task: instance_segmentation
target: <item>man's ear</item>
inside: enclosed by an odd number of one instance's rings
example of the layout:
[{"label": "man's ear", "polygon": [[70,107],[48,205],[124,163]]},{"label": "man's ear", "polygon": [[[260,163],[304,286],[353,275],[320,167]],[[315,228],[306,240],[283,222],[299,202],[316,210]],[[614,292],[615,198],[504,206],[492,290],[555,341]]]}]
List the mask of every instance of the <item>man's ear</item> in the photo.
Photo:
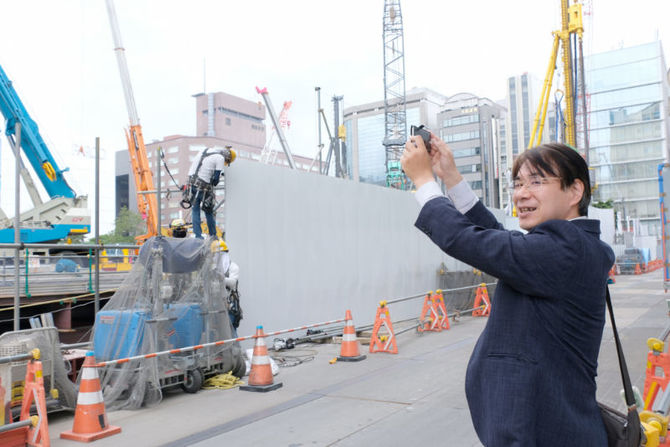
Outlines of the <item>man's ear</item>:
[{"label": "man's ear", "polygon": [[578,205],[582,198],[584,193],[584,183],[580,179],[576,179],[571,186],[570,184],[569,190],[571,194],[570,205]]}]

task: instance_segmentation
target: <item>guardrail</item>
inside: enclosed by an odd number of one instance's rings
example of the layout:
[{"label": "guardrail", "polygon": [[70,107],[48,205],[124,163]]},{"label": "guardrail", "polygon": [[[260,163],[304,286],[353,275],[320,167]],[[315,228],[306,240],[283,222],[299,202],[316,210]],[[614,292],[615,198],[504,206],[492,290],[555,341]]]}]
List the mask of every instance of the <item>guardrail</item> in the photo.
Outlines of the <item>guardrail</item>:
[{"label": "guardrail", "polygon": [[[103,244],[47,244],[5,243],[0,245],[0,250],[13,250],[15,256],[11,257],[6,254],[0,257],[2,273],[0,277],[0,296],[14,297],[14,304],[11,308],[14,312],[14,331],[19,329],[22,289],[24,297],[29,297],[36,293],[53,295],[54,288],[62,294],[75,294],[85,292],[95,295],[94,299],[95,311],[99,309],[101,282],[101,269],[111,265],[105,261],[123,256],[122,260],[130,264],[130,259],[134,259],[138,245],[130,244],[107,245]],[[123,274],[116,277],[104,275],[105,287],[114,289],[123,281]],[[116,253],[101,257],[102,250],[124,250],[128,252],[121,254]],[[42,253],[58,253],[54,256],[33,255],[30,250]],[[64,274],[57,278],[49,275],[53,273]],[[111,268],[118,272],[118,261]],[[75,254],[82,251],[89,254],[83,256]],[[14,294],[8,293],[10,288]]]}]

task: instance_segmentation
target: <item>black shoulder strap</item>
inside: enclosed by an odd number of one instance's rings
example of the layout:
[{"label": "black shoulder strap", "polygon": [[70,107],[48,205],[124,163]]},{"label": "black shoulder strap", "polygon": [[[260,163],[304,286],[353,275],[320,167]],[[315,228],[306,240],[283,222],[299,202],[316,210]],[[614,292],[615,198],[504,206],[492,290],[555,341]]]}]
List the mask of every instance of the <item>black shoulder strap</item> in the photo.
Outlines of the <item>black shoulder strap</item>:
[{"label": "black shoulder strap", "polygon": [[193,175],[197,176],[200,168],[201,168],[203,161],[208,155],[212,155],[207,153],[210,148],[205,148],[205,149],[201,155],[199,161],[199,162]]},{"label": "black shoulder strap", "polygon": [[609,288],[607,285],[606,290],[606,301],[614,335],[617,351],[622,380],[624,388],[625,400],[629,410],[635,408],[635,400],[629,375],[625,360],[623,351],[616,326],[613,311],[610,295]]}]

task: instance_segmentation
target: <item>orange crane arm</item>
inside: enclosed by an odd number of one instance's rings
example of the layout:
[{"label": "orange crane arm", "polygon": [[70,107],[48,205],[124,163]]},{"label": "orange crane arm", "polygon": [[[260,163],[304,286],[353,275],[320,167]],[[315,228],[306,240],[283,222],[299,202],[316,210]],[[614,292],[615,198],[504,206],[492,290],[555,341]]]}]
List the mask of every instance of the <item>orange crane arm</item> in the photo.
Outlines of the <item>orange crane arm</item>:
[{"label": "orange crane arm", "polygon": [[147,194],[142,192],[154,190],[153,177],[149,165],[146,149],[133,95],[125,54],[125,50],[122,44],[113,0],[106,1],[115,48],[124,94],[129,116],[130,126],[126,132],[126,136],[130,158],[136,186],[138,209],[147,225],[147,233],[136,237],[139,245],[151,237],[157,235],[157,224],[158,220],[157,209],[157,200],[155,194]]}]

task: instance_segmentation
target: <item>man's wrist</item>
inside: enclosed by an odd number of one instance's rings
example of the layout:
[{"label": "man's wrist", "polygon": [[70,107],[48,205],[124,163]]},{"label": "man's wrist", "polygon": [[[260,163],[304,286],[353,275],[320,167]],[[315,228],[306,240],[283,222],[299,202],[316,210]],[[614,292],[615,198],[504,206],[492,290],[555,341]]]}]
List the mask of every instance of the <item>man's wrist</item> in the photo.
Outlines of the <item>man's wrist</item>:
[{"label": "man's wrist", "polygon": [[455,175],[451,175],[445,176],[442,180],[447,189],[450,189],[457,185],[461,182],[463,181],[463,176],[459,173],[457,171]]},{"label": "man's wrist", "polygon": [[434,177],[431,175],[424,175],[417,177],[413,182],[415,186],[416,190],[427,183],[434,181]]}]

